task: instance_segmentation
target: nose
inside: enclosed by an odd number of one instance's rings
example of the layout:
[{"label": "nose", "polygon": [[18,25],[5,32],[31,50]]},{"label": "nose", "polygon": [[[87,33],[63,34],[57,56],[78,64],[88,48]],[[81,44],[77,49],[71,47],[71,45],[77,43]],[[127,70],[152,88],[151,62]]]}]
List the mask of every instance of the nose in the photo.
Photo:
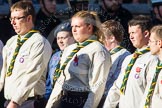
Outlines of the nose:
[{"label": "nose", "polygon": [[74,27],[72,27],[72,32],[76,32],[76,28]]},{"label": "nose", "polygon": [[9,22],[13,25],[15,25],[15,20],[13,19]]},{"label": "nose", "polygon": [[53,5],[56,5],[56,1],[54,0],[52,2]]},{"label": "nose", "polygon": [[131,33],[129,33],[129,38],[132,39],[133,38],[133,34]]}]

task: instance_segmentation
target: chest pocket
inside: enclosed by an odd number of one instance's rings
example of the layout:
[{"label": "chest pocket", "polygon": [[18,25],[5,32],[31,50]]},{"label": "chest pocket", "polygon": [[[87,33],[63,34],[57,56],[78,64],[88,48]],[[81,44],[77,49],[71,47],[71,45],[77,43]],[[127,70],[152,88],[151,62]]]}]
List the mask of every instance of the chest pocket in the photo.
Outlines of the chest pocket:
[{"label": "chest pocket", "polygon": [[6,47],[7,60],[8,64],[10,62],[13,56],[14,52],[15,49],[12,47]]},{"label": "chest pocket", "polygon": [[29,54],[30,54],[28,50],[22,50],[24,51],[20,51],[17,57],[17,59],[20,61],[18,62],[22,64],[23,63],[28,63],[30,58]]},{"label": "chest pocket", "polygon": [[145,76],[144,75],[145,70],[146,66],[146,64],[141,62],[138,62],[138,64],[135,64],[132,69],[133,69],[132,76],[135,82],[137,82],[138,85],[142,85],[143,84],[143,80]]},{"label": "chest pocket", "polygon": [[74,58],[71,63],[70,66],[69,70],[70,68],[71,70],[69,71],[75,74],[88,74],[90,66],[89,60],[90,62],[90,60],[88,56],[89,55],[83,54],[75,56],[74,57]]}]

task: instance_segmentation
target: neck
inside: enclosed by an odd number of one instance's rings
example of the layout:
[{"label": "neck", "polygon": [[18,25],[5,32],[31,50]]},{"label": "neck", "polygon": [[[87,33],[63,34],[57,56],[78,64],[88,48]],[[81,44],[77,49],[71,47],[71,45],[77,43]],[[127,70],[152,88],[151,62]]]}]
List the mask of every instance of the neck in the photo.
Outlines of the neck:
[{"label": "neck", "polygon": [[19,34],[18,35],[22,36],[26,34],[35,27],[33,26],[27,28],[26,29],[23,33]]},{"label": "neck", "polygon": [[138,50],[148,47],[148,45],[144,45],[141,47],[136,49],[140,49]]},{"label": "neck", "polygon": [[119,44],[114,42],[114,43],[111,44],[109,48],[106,49],[111,50],[112,50],[112,49],[117,47],[118,45],[119,47]]}]

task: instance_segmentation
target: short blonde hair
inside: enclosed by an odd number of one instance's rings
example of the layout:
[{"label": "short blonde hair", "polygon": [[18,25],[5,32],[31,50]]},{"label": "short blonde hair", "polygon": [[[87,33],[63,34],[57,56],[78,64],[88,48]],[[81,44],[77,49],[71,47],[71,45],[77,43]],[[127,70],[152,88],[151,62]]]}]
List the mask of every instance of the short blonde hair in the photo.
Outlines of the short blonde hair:
[{"label": "short blonde hair", "polygon": [[162,25],[157,25],[153,27],[150,32],[153,33],[155,33],[156,37],[160,39],[162,39]]}]

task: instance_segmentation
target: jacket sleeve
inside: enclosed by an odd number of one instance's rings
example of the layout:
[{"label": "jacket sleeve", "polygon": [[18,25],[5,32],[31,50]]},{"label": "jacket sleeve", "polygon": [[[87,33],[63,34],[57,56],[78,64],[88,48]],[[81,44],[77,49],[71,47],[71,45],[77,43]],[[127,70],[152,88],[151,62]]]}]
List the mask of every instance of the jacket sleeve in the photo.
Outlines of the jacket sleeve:
[{"label": "jacket sleeve", "polygon": [[121,93],[120,95],[120,88],[122,84],[123,79],[125,72],[125,66],[127,66],[127,64],[125,64],[129,61],[125,59],[122,64],[121,71],[118,77],[111,88],[110,89],[106,98],[103,108],[116,108],[117,104],[119,103]]},{"label": "jacket sleeve", "polygon": [[89,72],[89,80],[90,92],[88,96],[88,98],[84,106],[84,108],[97,108],[98,105],[101,99],[104,92],[106,82],[110,67],[111,67],[111,58],[109,53],[105,51],[106,52],[102,52],[102,51],[100,52],[96,52],[93,57],[92,66]]}]

